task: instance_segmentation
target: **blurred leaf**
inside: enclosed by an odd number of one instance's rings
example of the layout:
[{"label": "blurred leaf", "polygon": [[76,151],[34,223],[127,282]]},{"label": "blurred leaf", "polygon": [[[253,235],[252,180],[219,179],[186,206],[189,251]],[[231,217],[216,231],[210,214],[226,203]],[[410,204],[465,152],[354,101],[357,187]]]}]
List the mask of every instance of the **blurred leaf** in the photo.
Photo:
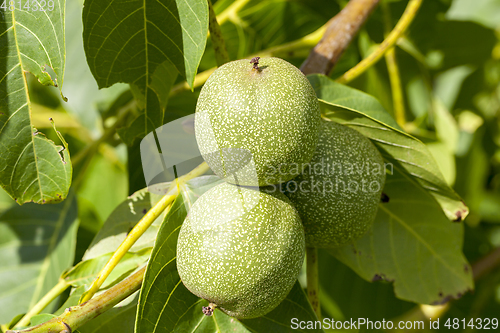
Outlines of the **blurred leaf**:
[{"label": "blurred leaf", "polygon": [[[31,201],[41,203],[59,202],[66,197],[70,186],[72,170],[68,150],[56,145],[32,126],[30,97],[27,86],[27,72],[34,74],[42,84],[62,87],[65,61],[64,22],[64,3],[56,2],[52,11],[32,11],[18,10],[1,12],[0,19],[0,157],[2,164],[0,171],[0,185],[20,204]],[[56,76],[53,81],[48,71],[54,71]]]},{"label": "blurred leaf", "polygon": [[95,154],[88,168],[85,177],[78,190],[78,201],[84,201],[91,206],[101,221],[105,221],[112,211],[116,207],[127,198],[127,176],[123,165],[112,160],[111,154]]},{"label": "blurred leaf", "polygon": [[[458,195],[448,186],[432,156],[423,143],[413,137],[390,125],[395,123],[380,105],[376,109],[376,100],[367,98],[365,94],[348,87],[343,87],[322,75],[309,75],[308,77],[316,91],[325,116],[330,119],[353,128],[359,131],[372,140],[384,158],[394,166],[399,166],[405,172],[413,177],[427,190],[435,197],[450,220],[462,220],[468,215],[468,209]],[[370,101],[369,105],[366,100]]]},{"label": "blurred leaf", "polygon": [[432,67],[439,69],[444,70],[458,66],[470,64],[476,67],[482,66],[491,56],[491,52],[496,42],[496,39],[493,31],[471,22],[453,21],[442,19],[444,13],[445,7],[440,1],[423,1],[422,5],[409,31],[408,39],[412,40],[418,48],[421,53],[427,57],[427,66],[431,65],[429,57],[435,57],[438,61]]},{"label": "blurred leaf", "polygon": [[0,322],[8,322],[11,318],[19,313],[25,313],[30,308],[56,284],[64,270],[72,265],[78,224],[77,219],[77,208],[76,201],[71,197],[61,203],[52,205],[44,205],[28,204],[11,208],[0,217],[0,268],[0,283],[2,287],[0,293]]},{"label": "blurred leaf", "polygon": [[[83,258],[85,260],[92,259],[115,251],[123,241],[131,230],[137,223],[151,208],[151,199],[149,194],[144,189],[131,196],[119,205],[110,215],[92,242]],[[138,252],[147,248],[152,248],[163,216],[160,216],[131,248],[129,252]]]},{"label": "blurred leaf", "polygon": [[[74,287],[77,288],[81,286],[90,285],[104,267],[111,257],[113,253],[108,253],[98,257],[79,262],[77,265],[63,275],[63,278]],[[146,262],[150,255],[151,249],[145,249],[137,253],[127,252],[102,285],[100,289],[106,289],[120,281],[130,273],[141,266]]]},{"label": "blurred leaf", "polygon": [[55,315],[44,313],[43,314],[39,314],[32,317],[30,322],[30,326],[35,326],[39,324],[43,323],[55,317]]},{"label": "blurred leaf", "polygon": [[454,106],[456,100],[461,88],[462,84],[467,77],[475,70],[469,66],[465,65],[449,69],[447,71],[443,72],[436,76],[435,80],[434,89],[434,94],[437,99],[439,99],[448,110],[452,110]]},{"label": "blurred leaf", "polygon": [[406,93],[410,109],[415,117],[418,118],[423,116],[427,114],[430,108],[431,99],[429,90],[426,86],[421,77],[416,77],[407,84],[406,89]]},{"label": "blurred leaf", "polygon": [[[373,321],[397,317],[414,307],[415,304],[403,301],[395,297],[392,284],[383,281],[369,282],[364,280],[351,269],[328,254],[326,250],[319,250],[319,263],[320,299],[323,311],[324,318],[334,318],[337,320],[345,320],[361,318],[368,318]],[[339,310],[330,310],[327,306],[327,305],[334,301]],[[370,331],[365,328],[363,331]]]},{"label": "blurred leaf", "polygon": [[0,189],[0,215],[9,208],[15,204],[15,202],[1,187]]},{"label": "blurred leaf", "polygon": [[456,176],[456,167],[455,158],[453,154],[447,145],[441,142],[433,142],[426,145],[429,151],[435,160],[447,184],[452,185],[454,184]]},{"label": "blurred leaf", "polygon": [[[147,269],[141,293],[136,323],[136,332],[156,332],[160,331],[177,332],[205,332],[209,331],[226,332],[230,331],[237,332],[289,332],[292,318],[297,318],[301,320],[317,320],[300,285],[296,283],[289,295],[278,307],[267,315],[259,318],[240,321],[230,317],[217,309],[210,318],[202,313],[202,306],[208,306],[208,301],[203,300],[192,294],[184,287],[178,275],[175,262],[178,233],[187,213],[186,205],[193,204],[185,201],[189,196],[193,199],[188,190],[184,188],[184,195],[177,198],[162,225]],[[203,189],[207,190],[216,184],[209,181]]]},{"label": "blurred leaf", "polygon": [[461,296],[473,288],[472,270],[460,250],[462,246],[462,224],[452,224],[442,212],[434,198],[415,181],[395,166],[393,175],[388,175],[384,192],[389,198],[389,203],[380,203],[376,219],[371,230],[364,236],[351,244],[329,251],[341,261],[350,267],[363,278],[369,281],[384,280],[394,282],[394,291],[398,298],[424,304],[438,304]]},{"label": "blurred leaf", "polygon": [[496,223],[500,223],[500,193],[484,193],[479,204],[478,211],[484,221]]},{"label": "blurred leaf", "polygon": [[434,122],[437,136],[444,145],[448,151],[448,153],[453,155],[456,151],[458,146],[459,135],[459,131],[457,122],[453,116],[440,100],[436,99],[433,100]]},{"label": "blurred leaf", "polygon": [[496,0],[476,0],[472,1],[464,0],[453,0],[451,7],[446,14],[446,18],[450,20],[454,20],[473,21],[483,25],[492,29],[497,29],[500,25],[500,1]]}]

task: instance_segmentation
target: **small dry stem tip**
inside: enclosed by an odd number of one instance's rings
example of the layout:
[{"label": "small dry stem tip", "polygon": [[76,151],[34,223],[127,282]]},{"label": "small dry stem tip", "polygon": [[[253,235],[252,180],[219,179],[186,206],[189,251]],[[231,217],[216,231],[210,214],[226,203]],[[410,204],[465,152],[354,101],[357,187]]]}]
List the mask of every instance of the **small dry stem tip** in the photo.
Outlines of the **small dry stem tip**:
[{"label": "small dry stem tip", "polygon": [[212,316],[213,313],[216,307],[217,307],[216,304],[212,303],[210,303],[207,307],[203,306],[202,308],[202,312],[207,316]]},{"label": "small dry stem tip", "polygon": [[253,65],[253,69],[257,70],[259,69],[258,64],[259,66],[259,61],[260,57],[255,57],[250,60],[251,65],[252,63]]}]

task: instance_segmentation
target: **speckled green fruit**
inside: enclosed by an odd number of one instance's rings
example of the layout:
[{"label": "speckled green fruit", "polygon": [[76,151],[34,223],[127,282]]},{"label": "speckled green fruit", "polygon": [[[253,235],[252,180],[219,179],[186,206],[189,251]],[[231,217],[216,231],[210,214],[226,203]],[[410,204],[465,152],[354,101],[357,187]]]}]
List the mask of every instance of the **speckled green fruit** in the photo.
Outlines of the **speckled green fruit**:
[{"label": "speckled green fruit", "polygon": [[317,140],[320,117],[319,105],[314,91],[309,82],[299,69],[284,60],[277,58],[261,58],[256,70],[248,59],[230,62],[217,69],[209,78],[202,89],[196,106],[195,123],[196,139],[201,153],[213,171],[229,183],[250,186],[263,186],[285,182],[301,173],[297,166],[308,162],[313,156]]},{"label": "speckled green fruit", "polygon": [[323,120],[321,124],[318,144],[316,152],[309,166],[305,167],[302,174],[288,183],[286,187],[287,194],[297,209],[304,225],[307,245],[311,247],[331,248],[343,245],[362,236],[369,229],[375,218],[385,180],[385,168],[383,160],[378,150],[367,138],[354,129],[329,121]]},{"label": "speckled green fruit", "polygon": [[224,183],[213,188],[201,196],[192,207],[180,230],[177,247],[177,269],[182,282],[192,293],[215,304],[217,308],[236,318],[252,318],[264,315],[276,307],[287,296],[294,284],[302,266],[305,252],[304,230],[298,214],[286,197],[280,193],[267,193]]}]

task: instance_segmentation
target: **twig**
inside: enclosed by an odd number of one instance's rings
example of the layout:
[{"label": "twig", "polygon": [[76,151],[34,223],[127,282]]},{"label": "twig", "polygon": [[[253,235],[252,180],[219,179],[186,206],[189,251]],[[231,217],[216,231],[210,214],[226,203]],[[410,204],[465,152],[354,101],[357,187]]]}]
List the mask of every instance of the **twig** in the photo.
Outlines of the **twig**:
[{"label": "twig", "polygon": [[379,1],[380,0],[351,0],[341,11],[328,22],[326,31],[321,41],[317,44],[301,67],[302,72],[307,75],[313,73],[320,73],[328,75],[336,64],[343,52],[347,49],[353,38],[357,33]]},{"label": "twig", "polygon": [[46,322],[33,327],[22,330],[10,330],[5,333],[56,333],[70,333],[83,325],[90,320],[110,309],[124,299],[131,295],[140,288],[143,280],[146,267],[143,268],[106,291],[87,302],[77,306],[66,309],[63,314]]},{"label": "twig", "polygon": [[106,279],[122,258],[134,244],[165,209],[170,206],[177,196],[179,192],[179,187],[189,180],[205,173],[209,168],[207,164],[204,162],[188,173],[171,184],[175,184],[178,186],[171,186],[171,188],[154,207],[151,208],[129,233],[125,239],[114,253],[105,266],[99,273],[87,292],[82,297],[81,302],[87,302],[97,292],[102,284]]},{"label": "twig", "polygon": [[[393,104],[393,109],[396,122],[404,129],[406,125],[405,107],[403,90],[397,61],[396,56],[395,47],[392,47],[386,52],[385,57],[391,88]],[[391,15],[388,3],[383,1],[382,6],[384,14],[385,32],[387,34],[389,34],[392,28]]]},{"label": "twig", "polygon": [[229,57],[222,34],[218,21],[213,8],[212,1],[208,0],[209,12],[209,26],[210,36],[215,54],[216,61],[218,66],[220,66],[229,61]]},{"label": "twig", "polygon": [[318,320],[321,320],[321,310],[319,298],[319,286],[318,263],[318,253],[317,248],[307,247],[306,250],[306,264],[307,286],[307,292],[308,298],[311,304],[313,309],[317,316]]},{"label": "twig", "polygon": [[392,48],[407,29],[414,18],[423,0],[410,0],[402,16],[394,28],[391,32],[378,47],[377,49],[351,69],[345,73],[335,81],[342,83],[347,83],[358,77],[379,60],[388,50]]},{"label": "twig", "polygon": [[474,280],[477,280],[489,272],[496,267],[500,266],[500,247],[497,248],[490,252],[485,256],[481,258],[472,265],[472,269]]}]

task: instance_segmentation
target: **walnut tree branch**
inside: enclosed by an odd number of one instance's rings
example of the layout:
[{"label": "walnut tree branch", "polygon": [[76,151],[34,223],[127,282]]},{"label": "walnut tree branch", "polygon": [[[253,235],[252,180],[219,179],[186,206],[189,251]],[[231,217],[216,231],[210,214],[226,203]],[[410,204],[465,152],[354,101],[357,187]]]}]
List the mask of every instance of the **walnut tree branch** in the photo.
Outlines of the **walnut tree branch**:
[{"label": "walnut tree branch", "polygon": [[324,36],[311,52],[306,60],[301,67],[302,72],[307,75],[313,73],[321,73],[327,75],[330,73],[342,54],[347,48],[359,30],[380,0],[350,0],[348,4],[335,16],[328,22]]}]

